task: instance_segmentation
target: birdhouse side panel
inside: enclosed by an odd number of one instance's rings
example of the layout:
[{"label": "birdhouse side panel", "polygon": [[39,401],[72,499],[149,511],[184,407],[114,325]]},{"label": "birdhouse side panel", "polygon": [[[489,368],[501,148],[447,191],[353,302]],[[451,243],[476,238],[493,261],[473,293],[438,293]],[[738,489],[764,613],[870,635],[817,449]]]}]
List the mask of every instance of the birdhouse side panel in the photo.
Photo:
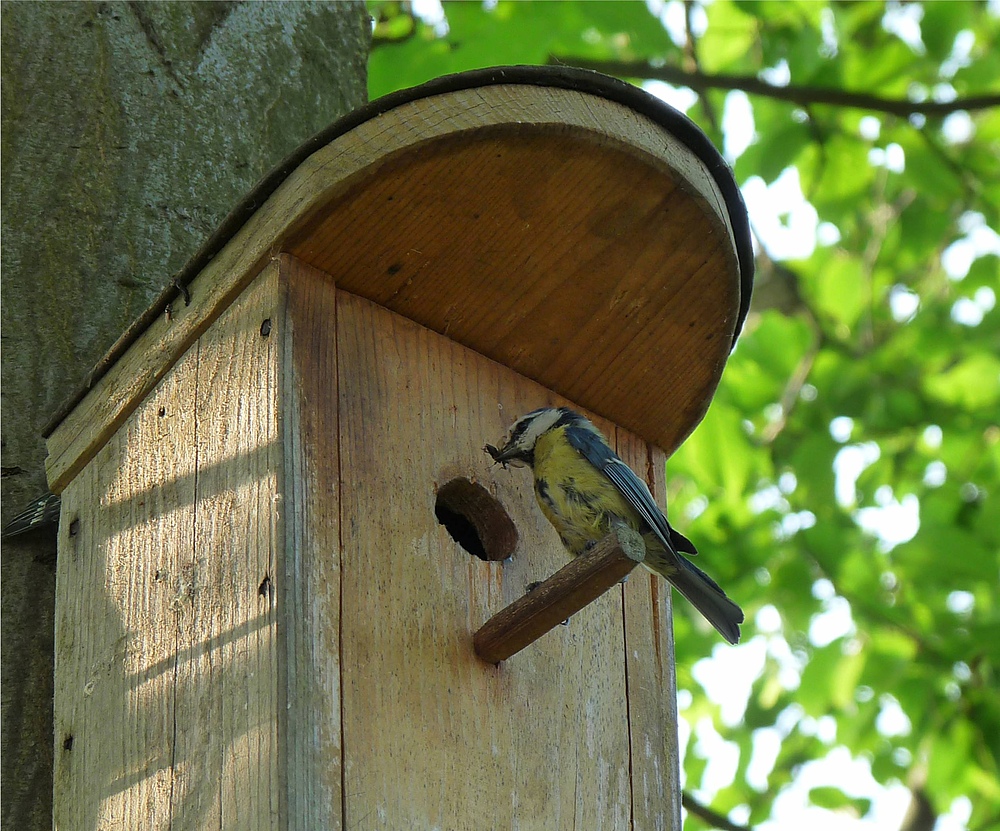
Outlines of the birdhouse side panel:
[{"label": "birdhouse side panel", "polygon": [[191,760],[182,781],[188,792],[212,789],[204,818],[182,804],[173,807],[173,827],[272,829],[278,826],[282,793],[278,724],[281,713],[278,656],[276,569],[281,549],[279,525],[282,450],[277,420],[279,342],[273,327],[281,308],[278,265],[271,262],[198,342],[197,439],[198,461],[190,617],[179,652],[177,685],[187,696],[178,702],[177,758]]},{"label": "birdhouse side panel", "polygon": [[[630,713],[630,741],[634,829],[681,829],[680,775],[676,678],[673,640],[671,587],[663,579],[643,569],[635,569],[624,587],[625,641]],[[621,428],[616,431],[618,455],[645,480],[659,506],[666,506],[665,453]]]},{"label": "birdhouse side panel", "polygon": [[175,710],[180,610],[185,596],[183,567],[191,560],[195,485],[194,397],[197,369],[196,354],[188,353],[64,490],[58,548],[55,638],[55,703],[54,828],[84,831],[107,824],[122,828],[153,828],[169,819],[174,778]]},{"label": "birdhouse side panel", "polygon": [[[568,556],[536,505],[528,471],[494,467],[481,447],[503,435],[516,415],[556,400],[549,391],[476,353],[368,301],[340,291],[337,311],[342,493],[342,633],[345,825],[396,828],[628,829],[632,812],[622,590],[610,591],[528,649],[498,667],[482,662],[473,651],[472,634],[485,620],[564,564]],[[461,546],[435,516],[437,490],[459,476],[479,484],[504,506],[521,535],[511,560],[486,563]]]},{"label": "birdhouse side panel", "polygon": [[56,824],[60,829],[127,828],[131,829],[274,828],[280,799],[277,735],[278,697],[274,595],[263,589],[276,557],[276,502],[280,456],[276,418],[277,344],[263,333],[261,321],[273,317],[278,297],[276,267],[267,269],[178,361],[68,486],[57,577]]}]

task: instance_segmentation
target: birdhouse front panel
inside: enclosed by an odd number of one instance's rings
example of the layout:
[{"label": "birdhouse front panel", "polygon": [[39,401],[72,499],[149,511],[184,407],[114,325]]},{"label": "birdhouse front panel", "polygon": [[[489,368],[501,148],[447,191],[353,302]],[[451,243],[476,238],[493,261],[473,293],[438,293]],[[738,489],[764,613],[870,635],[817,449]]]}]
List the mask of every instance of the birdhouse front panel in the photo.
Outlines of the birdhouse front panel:
[{"label": "birdhouse front panel", "polygon": [[[289,721],[289,745],[316,711],[331,713],[341,693],[344,826],[376,820],[373,827],[458,828],[482,822],[482,806],[488,803],[497,827],[626,827],[630,816],[647,816],[651,827],[671,827],[680,811],[672,785],[676,778],[676,736],[668,597],[663,587],[641,572],[622,588],[608,594],[537,645],[499,668],[481,662],[471,649],[471,634],[491,615],[562,564],[567,555],[541,515],[523,472],[495,469],[482,451],[483,438],[501,435],[516,414],[560,399],[552,393],[440,335],[362,298],[333,290],[333,279],[286,256],[280,260],[287,282],[287,394],[282,423],[299,425],[301,440],[286,438],[287,449],[300,444],[298,474],[288,476],[284,509],[290,526],[283,596],[296,625],[288,624],[289,705],[300,713]],[[457,543],[435,515],[441,489],[459,478],[487,487],[516,521],[521,542],[508,562],[484,562]],[[304,691],[290,676],[306,679],[322,657],[314,645],[308,667],[292,656],[292,638],[305,650],[315,638],[326,638],[339,653],[340,676],[318,672],[332,683],[308,708],[295,698]],[[651,485],[662,498],[662,453],[620,431],[623,454],[645,472],[661,470]],[[339,524],[339,565],[314,541],[324,535],[332,552]],[[315,623],[333,623],[339,613],[340,640]],[[314,579],[323,567],[335,579]]]},{"label": "birdhouse front panel", "polygon": [[[292,674],[312,679],[316,700],[289,721],[289,744],[302,721],[333,712],[334,692],[341,691],[344,826],[379,816],[375,827],[458,828],[481,822],[484,799],[496,813],[496,827],[620,827],[631,816],[639,827],[675,827],[680,820],[669,590],[643,571],[500,668],[482,663],[471,650],[471,635],[486,619],[564,563],[567,555],[537,507],[525,472],[495,468],[481,448],[485,438],[501,435],[518,414],[561,398],[510,370],[377,304],[335,289],[331,277],[283,255],[280,265],[287,281],[286,370],[284,425],[300,424],[301,439],[285,438],[303,460],[287,478],[286,518],[300,530],[289,532],[284,593],[288,615],[311,626],[288,625],[287,633],[313,652],[308,667],[288,653],[289,707],[297,706]],[[487,489],[517,524],[519,545],[507,562],[484,562],[461,546],[438,521],[435,509],[443,489],[456,480],[469,480]],[[664,500],[664,454],[649,444],[598,418],[624,458],[646,477],[657,499]],[[331,644],[327,656],[339,651],[339,679],[314,644],[319,637]],[[320,539],[339,547],[338,581]],[[332,679],[325,701],[317,679]],[[339,615],[339,642],[328,625]],[[330,733],[332,721],[314,728]]]},{"label": "birdhouse front panel", "polygon": [[[471,650],[471,634],[490,616],[565,563],[567,555],[535,503],[529,474],[495,467],[481,448],[485,437],[501,436],[516,415],[557,400],[554,394],[474,352],[366,300],[340,292],[337,309],[341,450],[342,640],[345,824],[365,826],[365,817],[377,816],[376,828],[461,828],[486,827],[554,829],[631,827],[632,817],[644,817],[643,826],[672,827],[680,811],[665,795],[677,770],[672,685],[669,678],[670,629],[660,588],[644,573],[635,573],[627,591],[613,590],[507,663],[487,666]],[[461,476],[489,490],[514,520],[521,538],[510,560],[488,563],[468,551],[435,518],[435,502],[442,487]],[[649,447],[626,439],[627,450],[647,471]]]}]

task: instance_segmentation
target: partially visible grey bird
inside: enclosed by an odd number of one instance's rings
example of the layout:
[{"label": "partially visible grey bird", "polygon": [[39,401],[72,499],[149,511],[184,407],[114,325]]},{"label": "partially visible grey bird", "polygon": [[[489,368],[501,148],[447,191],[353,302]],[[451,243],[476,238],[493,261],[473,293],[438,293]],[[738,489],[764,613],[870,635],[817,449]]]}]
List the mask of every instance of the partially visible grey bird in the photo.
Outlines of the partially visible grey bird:
[{"label": "partially visible grey bird", "polygon": [[5,539],[36,531],[53,530],[58,526],[61,504],[61,499],[57,494],[47,493],[35,500],[10,520],[3,528],[0,538]]}]

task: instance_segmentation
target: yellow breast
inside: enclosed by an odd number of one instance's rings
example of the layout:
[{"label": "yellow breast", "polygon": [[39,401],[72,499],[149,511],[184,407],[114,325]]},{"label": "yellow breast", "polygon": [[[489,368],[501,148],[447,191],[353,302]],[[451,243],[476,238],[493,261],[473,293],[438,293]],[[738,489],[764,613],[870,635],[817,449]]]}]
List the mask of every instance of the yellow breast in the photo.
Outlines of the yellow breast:
[{"label": "yellow breast", "polygon": [[638,530],[639,519],[622,495],[607,477],[594,467],[566,440],[564,428],[557,428],[541,436],[535,445],[533,466],[536,498],[544,514],[556,529],[565,546],[576,556],[610,532],[612,522],[618,519]]}]

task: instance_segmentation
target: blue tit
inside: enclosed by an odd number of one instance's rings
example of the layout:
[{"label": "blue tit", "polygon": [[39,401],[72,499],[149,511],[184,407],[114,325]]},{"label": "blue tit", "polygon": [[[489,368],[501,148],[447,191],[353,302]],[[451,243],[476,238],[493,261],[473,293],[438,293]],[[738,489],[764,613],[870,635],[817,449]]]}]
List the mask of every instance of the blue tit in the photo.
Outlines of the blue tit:
[{"label": "blue tit", "polygon": [[499,449],[487,444],[485,449],[498,464],[530,467],[533,471],[535,496],[541,509],[573,556],[581,555],[621,522],[642,534],[646,547],[645,567],[666,579],[699,610],[729,643],[738,643],[744,614],[715,581],[679,553],[697,554],[694,544],[671,527],[643,481],[614,452],[598,429],[586,418],[567,408],[543,408],[524,415],[513,424],[504,445]]}]

